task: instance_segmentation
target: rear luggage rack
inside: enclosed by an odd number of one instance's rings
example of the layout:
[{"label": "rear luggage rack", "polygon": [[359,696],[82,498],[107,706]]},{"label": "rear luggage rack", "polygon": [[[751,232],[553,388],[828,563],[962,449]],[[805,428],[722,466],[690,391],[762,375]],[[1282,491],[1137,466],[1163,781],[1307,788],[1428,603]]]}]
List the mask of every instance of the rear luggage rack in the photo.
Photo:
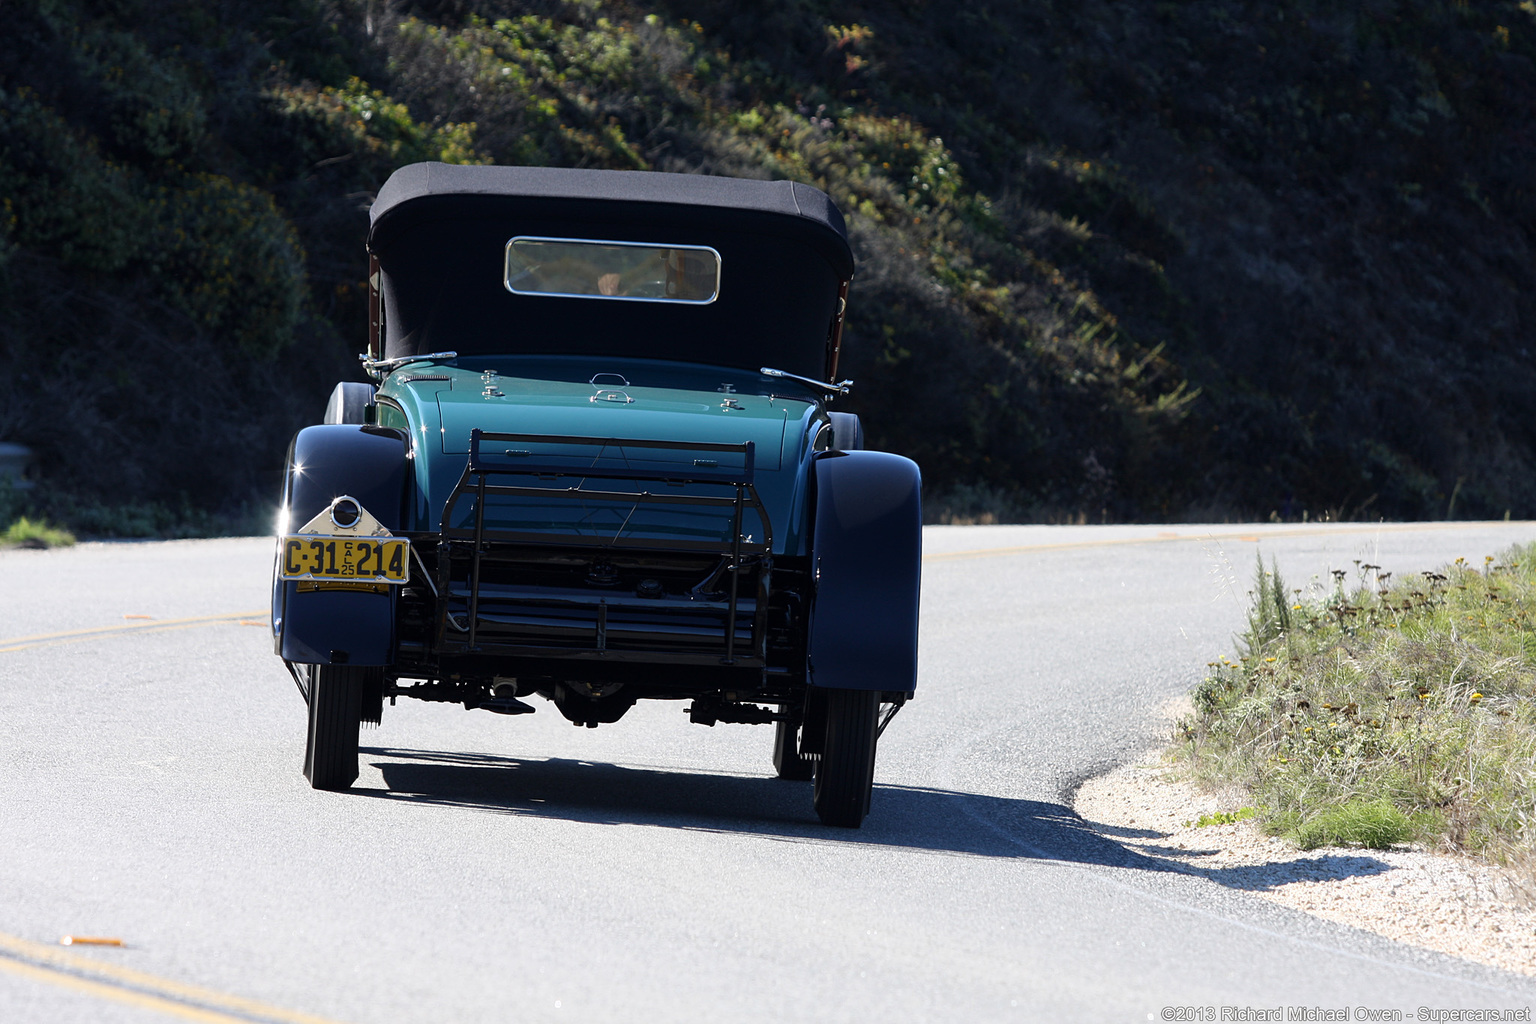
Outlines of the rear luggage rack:
[{"label": "rear luggage rack", "polygon": [[[440,551],[435,572],[438,603],[435,646],[440,653],[625,660],[760,667],[766,664],[768,588],[773,546],[771,523],[754,485],[755,443],[686,442],[474,431],[465,469],[443,507]],[[487,498],[529,498],[544,502],[606,502],[632,506],[613,536],[582,535],[569,528],[505,528],[487,524]],[[545,564],[565,568],[588,561],[596,566],[605,552],[633,564],[671,567],[674,585],[671,593],[625,595],[622,590],[529,582]],[[728,509],[731,528],[717,540],[623,536],[641,506]],[[594,461],[607,449],[640,449],[739,457],[740,468],[720,467],[716,458],[698,458],[657,468],[572,465],[573,459],[513,448],[501,456],[484,450],[488,445],[579,446],[596,449]],[[468,495],[473,501],[473,525],[453,526],[455,508]],[[742,531],[748,508],[761,520],[761,541]],[[586,487],[587,480],[634,482],[636,490]],[[753,596],[742,597],[742,576],[755,568],[756,586]],[[702,570],[703,580],[687,591],[676,582]],[[517,477],[536,478],[547,485],[494,481]],[[666,484],[666,491],[647,490],[646,483]],[[576,480],[570,486],[557,486],[561,478]],[[454,580],[456,563],[467,570]]]}]

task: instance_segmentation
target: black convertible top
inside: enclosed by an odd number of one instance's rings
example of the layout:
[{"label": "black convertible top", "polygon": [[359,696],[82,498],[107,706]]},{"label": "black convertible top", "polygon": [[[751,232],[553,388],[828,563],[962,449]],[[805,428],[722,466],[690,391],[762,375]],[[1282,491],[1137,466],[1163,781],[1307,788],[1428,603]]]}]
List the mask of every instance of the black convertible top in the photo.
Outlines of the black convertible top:
[{"label": "black convertible top", "polygon": [[[818,378],[826,375],[826,341],[841,285],[852,277],[854,264],[842,216],[825,192],[802,183],[649,172],[421,163],[401,168],[385,183],[372,207],[368,247],[381,260],[386,358],[448,349],[466,354],[577,354],[638,356],[744,367],[769,365]],[[503,285],[505,244],[519,235],[714,247],[721,255],[719,299],[703,306],[512,294]]]}]

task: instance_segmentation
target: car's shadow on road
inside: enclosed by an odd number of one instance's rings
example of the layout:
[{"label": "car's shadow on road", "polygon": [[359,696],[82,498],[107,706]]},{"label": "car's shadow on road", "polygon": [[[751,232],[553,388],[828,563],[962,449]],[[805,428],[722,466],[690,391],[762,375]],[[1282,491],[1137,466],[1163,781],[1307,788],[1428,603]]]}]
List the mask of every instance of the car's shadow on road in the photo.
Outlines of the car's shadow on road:
[{"label": "car's shadow on road", "polygon": [[958,855],[1062,861],[1150,871],[1172,871],[1197,875],[1233,888],[1259,891],[1319,873],[1378,874],[1391,866],[1372,857],[1310,858],[1290,877],[1283,864],[1211,869],[1127,847],[1062,804],[925,788],[876,784],[870,815],[858,830],[828,828],[818,823],[811,807],[811,784],[686,770],[628,766],[568,759],[521,759],[491,754],[366,747],[360,752],[383,776],[386,789],[354,788],[351,793],[385,800],[601,824],[641,825],[756,836],[790,842],[896,847]]}]

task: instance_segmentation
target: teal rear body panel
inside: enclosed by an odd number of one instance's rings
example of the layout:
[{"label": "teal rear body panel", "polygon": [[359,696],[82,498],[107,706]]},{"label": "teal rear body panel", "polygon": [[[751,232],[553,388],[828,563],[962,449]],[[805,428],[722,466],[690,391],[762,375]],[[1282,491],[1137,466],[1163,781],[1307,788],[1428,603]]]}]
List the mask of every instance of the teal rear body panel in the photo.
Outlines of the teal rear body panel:
[{"label": "teal rear body panel", "polygon": [[[440,531],[442,513],[467,464],[471,430],[518,434],[667,441],[680,447],[668,451],[532,441],[489,453],[514,466],[519,458],[567,467],[683,474],[704,465],[733,470],[729,458],[686,449],[688,442],[753,445],[755,487],[769,517],[775,555],[805,554],[806,464],[826,418],[818,402],[762,389],[762,378],[732,370],[644,361],[607,360],[615,370],[593,375],[593,361],[506,357],[474,359],[472,366],[417,363],[391,374],[379,390],[378,422],[410,433],[414,490],[410,531]],[[584,536],[677,537],[718,534],[731,524],[717,512],[639,509],[626,502],[524,501],[486,508],[491,517]],[[573,481],[563,476],[550,486],[569,487]],[[710,490],[690,484],[679,493]]]}]

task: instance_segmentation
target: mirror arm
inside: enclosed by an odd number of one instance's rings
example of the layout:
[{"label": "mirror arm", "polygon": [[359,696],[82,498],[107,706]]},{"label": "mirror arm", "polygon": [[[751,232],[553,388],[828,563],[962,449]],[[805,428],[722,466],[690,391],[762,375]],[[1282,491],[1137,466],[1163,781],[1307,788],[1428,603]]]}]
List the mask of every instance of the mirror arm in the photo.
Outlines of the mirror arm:
[{"label": "mirror arm", "polygon": [[830,398],[848,394],[854,382],[850,380],[845,380],[833,383],[822,382],[811,378],[768,367],[761,367],[758,372],[763,375],[773,378],[793,380],[827,393]]}]

